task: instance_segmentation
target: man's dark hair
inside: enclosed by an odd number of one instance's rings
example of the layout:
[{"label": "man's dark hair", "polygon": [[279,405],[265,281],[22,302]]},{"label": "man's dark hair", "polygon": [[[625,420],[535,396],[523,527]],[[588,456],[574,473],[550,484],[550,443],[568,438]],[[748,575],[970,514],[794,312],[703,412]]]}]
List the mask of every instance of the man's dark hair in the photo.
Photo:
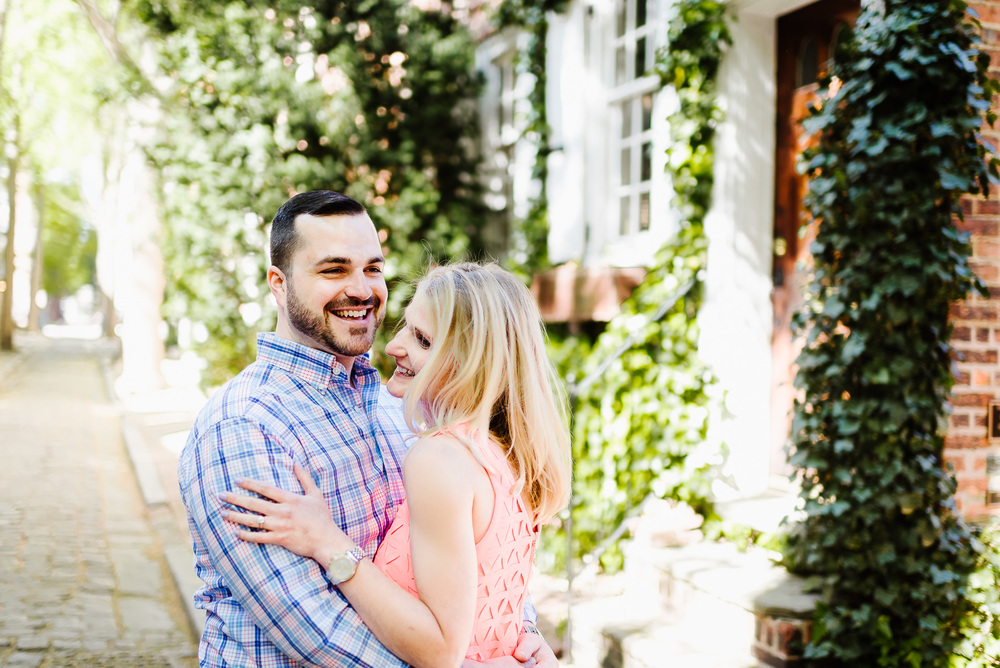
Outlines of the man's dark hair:
[{"label": "man's dark hair", "polygon": [[297,194],[283,204],[273,218],[270,233],[270,254],[271,264],[287,274],[289,259],[297,248],[299,242],[294,225],[296,217],[302,214],[317,216],[338,215],[357,215],[366,213],[364,206],[355,200],[343,194],[326,190],[316,190]]}]

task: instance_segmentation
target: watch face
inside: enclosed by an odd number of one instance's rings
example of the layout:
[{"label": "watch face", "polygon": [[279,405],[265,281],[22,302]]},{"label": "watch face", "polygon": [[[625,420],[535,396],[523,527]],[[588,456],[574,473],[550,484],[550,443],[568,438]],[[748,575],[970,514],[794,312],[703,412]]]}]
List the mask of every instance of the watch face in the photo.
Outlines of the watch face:
[{"label": "watch face", "polygon": [[331,560],[329,568],[329,574],[331,578],[339,582],[350,578],[354,573],[358,565],[345,555],[338,555]]}]

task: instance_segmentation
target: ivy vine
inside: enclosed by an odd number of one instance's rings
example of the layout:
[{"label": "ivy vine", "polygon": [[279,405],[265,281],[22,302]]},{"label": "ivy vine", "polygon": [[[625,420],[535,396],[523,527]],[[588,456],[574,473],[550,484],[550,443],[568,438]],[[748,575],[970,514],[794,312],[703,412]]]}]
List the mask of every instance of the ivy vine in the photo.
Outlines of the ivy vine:
[{"label": "ivy vine", "polygon": [[806,665],[867,666],[995,666],[1000,617],[995,558],[954,510],[955,478],[943,461],[947,398],[952,385],[949,307],[973,290],[985,291],[969,264],[969,237],[953,224],[962,215],[960,200],[967,193],[986,193],[999,164],[978,138],[983,116],[992,125],[991,101],[1000,88],[988,75],[989,57],[978,49],[980,25],[969,18],[964,0],[891,1],[865,4],[853,35],[837,52],[831,74],[842,84],[837,90],[824,80],[823,100],[805,121],[806,132],[817,132],[818,144],[803,156],[810,183],[806,203],[813,218],[821,221],[812,249],[814,276],[806,309],[798,315],[798,328],[808,330],[795,384],[803,391],[794,409],[792,462],[802,471],[802,500],[807,517],[792,530],[785,556],[790,569],[812,576],[820,596],[811,643],[805,649]]}]

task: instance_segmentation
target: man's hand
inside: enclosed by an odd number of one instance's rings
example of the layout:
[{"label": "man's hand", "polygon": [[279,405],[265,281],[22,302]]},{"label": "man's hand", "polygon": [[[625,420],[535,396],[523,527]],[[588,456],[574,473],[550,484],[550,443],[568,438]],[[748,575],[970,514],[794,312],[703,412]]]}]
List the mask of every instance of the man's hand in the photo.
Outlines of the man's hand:
[{"label": "man's hand", "polygon": [[558,668],[558,662],[553,651],[545,641],[541,635],[534,633],[522,632],[514,652],[514,658],[506,657],[495,659],[482,663],[467,659],[462,663],[462,668]]},{"label": "man's hand", "polygon": [[523,631],[519,638],[513,655],[527,668],[558,668],[558,661],[553,651],[540,634]]}]

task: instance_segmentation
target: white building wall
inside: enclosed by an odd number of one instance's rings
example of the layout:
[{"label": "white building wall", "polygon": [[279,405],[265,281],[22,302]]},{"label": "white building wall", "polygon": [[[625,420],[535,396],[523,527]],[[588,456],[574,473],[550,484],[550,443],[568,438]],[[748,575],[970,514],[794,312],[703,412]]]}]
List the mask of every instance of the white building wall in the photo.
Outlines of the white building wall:
[{"label": "white building wall", "polygon": [[548,161],[549,177],[547,183],[549,206],[549,258],[554,265],[581,258],[584,253],[588,184],[586,132],[592,97],[599,96],[600,84],[588,73],[585,53],[587,10],[582,3],[573,3],[565,14],[550,14],[546,61],[547,81],[546,98],[551,130],[550,146],[553,150]]},{"label": "white building wall", "polygon": [[771,303],[773,235],[777,40],[776,17],[807,4],[809,0],[740,0],[729,5],[736,19],[731,25],[733,42],[719,73],[719,103],[725,115],[716,138],[713,203],[705,224],[709,242],[706,296],[702,311],[701,356],[715,371],[724,400],[724,412],[713,420],[709,435],[729,445],[730,453],[725,470],[733,488],[720,488],[718,493],[744,497],[758,494],[772,484],[786,481],[771,479],[769,472],[771,432],[771,347],[773,312]]}]

